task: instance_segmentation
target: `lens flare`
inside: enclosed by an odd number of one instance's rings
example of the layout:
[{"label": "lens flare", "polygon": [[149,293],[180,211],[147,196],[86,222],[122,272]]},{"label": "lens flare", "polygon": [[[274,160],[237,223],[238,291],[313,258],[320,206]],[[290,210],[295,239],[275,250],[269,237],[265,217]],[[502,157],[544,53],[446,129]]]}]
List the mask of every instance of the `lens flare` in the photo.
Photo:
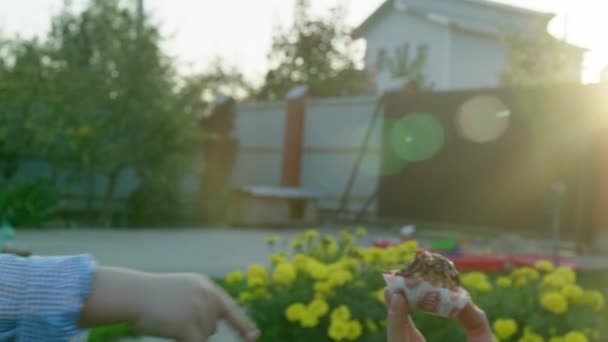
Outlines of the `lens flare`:
[{"label": "lens flare", "polygon": [[509,108],[499,99],[493,96],[481,95],[483,96],[476,96],[468,100],[460,107],[456,117],[456,125],[461,136],[468,140],[477,143],[486,143],[496,140],[502,136],[508,128],[511,112]]},{"label": "lens flare", "polygon": [[393,153],[401,160],[410,162],[423,161],[431,158],[440,151],[444,143],[444,131],[442,126],[432,115],[424,113],[409,113],[397,121],[390,130],[390,141]]}]

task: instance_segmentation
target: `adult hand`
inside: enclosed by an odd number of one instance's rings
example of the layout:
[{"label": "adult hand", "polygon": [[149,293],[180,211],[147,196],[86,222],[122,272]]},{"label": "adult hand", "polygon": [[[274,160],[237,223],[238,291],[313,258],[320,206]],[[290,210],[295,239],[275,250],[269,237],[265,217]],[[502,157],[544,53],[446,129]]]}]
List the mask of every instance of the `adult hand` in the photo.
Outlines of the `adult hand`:
[{"label": "adult hand", "polygon": [[[423,335],[415,326],[410,316],[407,302],[405,296],[401,293],[392,294],[387,288],[384,293],[388,309],[388,320],[387,324],[388,342],[424,342],[426,341]],[[457,317],[466,332],[468,342],[493,342],[493,335],[489,323],[485,314],[482,310],[471,304],[468,304]]]}]

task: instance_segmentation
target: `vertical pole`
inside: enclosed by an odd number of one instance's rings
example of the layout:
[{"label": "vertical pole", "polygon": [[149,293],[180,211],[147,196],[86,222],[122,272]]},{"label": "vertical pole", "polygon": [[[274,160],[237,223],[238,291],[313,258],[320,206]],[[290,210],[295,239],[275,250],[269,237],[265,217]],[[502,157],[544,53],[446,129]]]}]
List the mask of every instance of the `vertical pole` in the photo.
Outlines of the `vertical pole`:
[{"label": "vertical pole", "polygon": [[280,185],[284,187],[299,187],[301,184],[301,167],[303,150],[305,123],[306,101],[308,97],[308,86],[295,86],[289,93],[287,97],[286,124],[285,124],[284,141],[281,180]]},{"label": "vertical pole", "polygon": [[565,185],[559,183],[554,185],[553,190],[554,203],[553,206],[553,220],[552,239],[553,249],[552,253],[553,257],[553,263],[555,266],[559,266],[559,257],[561,234],[561,210],[566,190]]}]

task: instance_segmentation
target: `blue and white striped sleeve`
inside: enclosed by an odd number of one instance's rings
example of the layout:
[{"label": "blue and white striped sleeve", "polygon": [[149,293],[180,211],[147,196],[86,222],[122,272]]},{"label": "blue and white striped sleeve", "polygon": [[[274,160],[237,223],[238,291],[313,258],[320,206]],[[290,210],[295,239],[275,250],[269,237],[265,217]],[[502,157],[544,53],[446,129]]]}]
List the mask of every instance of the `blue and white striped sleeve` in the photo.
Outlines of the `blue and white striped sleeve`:
[{"label": "blue and white striped sleeve", "polygon": [[10,255],[0,254],[0,342],[13,338],[17,342],[47,341],[52,342],[66,342],[81,332],[78,326],[79,315],[85,299],[89,292],[95,265],[94,259],[88,255],[61,256],[45,257],[35,256],[24,258]]}]

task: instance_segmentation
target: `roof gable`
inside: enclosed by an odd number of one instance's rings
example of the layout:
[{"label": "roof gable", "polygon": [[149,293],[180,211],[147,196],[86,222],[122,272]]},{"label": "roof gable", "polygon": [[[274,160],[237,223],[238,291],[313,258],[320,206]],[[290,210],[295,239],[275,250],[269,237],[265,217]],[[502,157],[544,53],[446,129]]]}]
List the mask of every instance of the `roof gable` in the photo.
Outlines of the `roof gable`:
[{"label": "roof gable", "polygon": [[446,5],[454,6],[454,4],[467,7],[474,6],[503,14],[510,17],[517,16],[538,20],[545,25],[554,17],[554,14],[532,10],[486,0],[438,0],[434,1],[398,0],[386,0],[360,25],[354,30],[354,37],[362,37],[372,27],[380,21],[386,15],[394,11],[397,11],[397,7],[403,6],[410,13],[415,15],[430,18],[433,22],[432,18],[440,16],[445,18],[440,23],[446,24],[447,21],[452,24],[456,24],[462,28],[487,34],[488,33],[494,35],[493,31],[499,32],[500,28],[496,25],[488,24],[472,23],[471,20],[464,20],[444,11],[440,6],[442,2]]}]

